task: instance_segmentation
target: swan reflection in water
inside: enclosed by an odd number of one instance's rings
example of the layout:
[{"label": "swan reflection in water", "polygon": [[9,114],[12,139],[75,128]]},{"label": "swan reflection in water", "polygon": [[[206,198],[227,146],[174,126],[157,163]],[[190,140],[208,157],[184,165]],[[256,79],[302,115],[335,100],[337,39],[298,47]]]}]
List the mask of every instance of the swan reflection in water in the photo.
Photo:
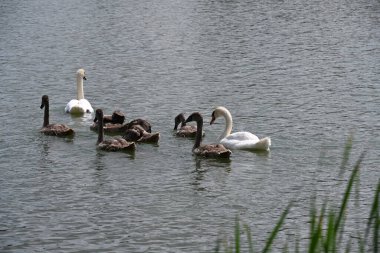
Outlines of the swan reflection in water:
[{"label": "swan reflection in water", "polygon": [[191,172],[193,176],[193,180],[191,183],[196,191],[205,191],[209,187],[202,186],[202,182],[205,182],[206,177],[210,177],[217,176],[211,181],[215,181],[218,184],[225,184],[228,177],[231,171],[231,161],[228,159],[204,159],[200,157],[195,156],[194,159],[195,164],[195,169]]}]

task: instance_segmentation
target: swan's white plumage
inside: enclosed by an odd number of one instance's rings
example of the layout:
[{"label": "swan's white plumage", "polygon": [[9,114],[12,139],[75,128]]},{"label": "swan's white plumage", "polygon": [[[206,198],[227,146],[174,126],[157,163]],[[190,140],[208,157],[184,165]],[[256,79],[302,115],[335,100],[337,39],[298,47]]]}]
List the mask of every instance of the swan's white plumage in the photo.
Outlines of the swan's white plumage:
[{"label": "swan's white plumage", "polygon": [[224,107],[218,107],[212,112],[212,116],[211,125],[215,120],[216,118],[220,117],[224,117],[226,122],[226,126],[224,131],[218,140],[220,144],[223,144],[226,148],[233,149],[259,150],[263,150],[268,151],[271,145],[271,138],[267,137],[260,139],[255,135],[249,132],[236,132],[231,134],[232,128],[232,117],[229,111]]},{"label": "swan's white plumage", "polygon": [[77,80],[77,99],[73,99],[69,101],[65,108],[65,112],[73,114],[93,113],[94,111],[89,101],[84,98],[83,85],[83,80],[86,80],[85,73],[84,69],[79,69],[76,74]]},{"label": "swan's white plumage", "polygon": [[255,135],[251,133],[247,132],[236,132],[224,138],[220,141],[220,144],[222,144],[226,147],[230,149],[244,149],[251,150],[249,149],[256,150],[269,150],[270,144],[271,146],[271,141],[269,137],[266,137],[262,139],[260,139]]},{"label": "swan's white plumage", "polygon": [[69,101],[65,108],[65,112],[74,114],[89,113],[93,113],[94,111],[94,110],[88,100],[84,99],[79,99],[81,100],[75,99],[73,99]]}]

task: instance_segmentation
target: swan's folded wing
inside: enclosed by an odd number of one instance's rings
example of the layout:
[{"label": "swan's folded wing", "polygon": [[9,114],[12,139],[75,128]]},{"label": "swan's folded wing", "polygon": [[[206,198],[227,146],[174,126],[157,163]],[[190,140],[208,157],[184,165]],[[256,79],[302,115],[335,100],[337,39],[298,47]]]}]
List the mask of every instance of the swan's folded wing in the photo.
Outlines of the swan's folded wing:
[{"label": "swan's folded wing", "polygon": [[260,139],[256,136],[248,132],[237,132],[221,140],[220,143],[224,145],[226,148],[235,149],[257,150],[269,150],[270,144],[271,146],[271,141],[269,137],[266,137],[262,139]]},{"label": "swan's folded wing", "polygon": [[78,105],[79,103],[79,106],[83,108],[85,112],[89,113],[93,113],[94,111],[89,101],[85,99],[80,99]]},{"label": "swan's folded wing", "polygon": [[265,137],[265,138],[260,139],[257,143],[250,148],[247,149],[256,150],[268,151],[270,149],[271,143],[271,139],[269,137]]},{"label": "swan's folded wing", "polygon": [[235,132],[226,137],[225,139],[233,141],[246,141],[255,142],[259,141],[259,138],[255,135],[249,132]]},{"label": "swan's folded wing", "polygon": [[107,151],[111,151],[130,150],[135,150],[136,146],[134,142],[128,142],[125,140],[121,138],[117,138],[113,139],[105,140],[98,145],[100,149]]},{"label": "swan's folded wing", "polygon": [[216,145],[212,144],[205,144],[207,145],[202,145],[199,147],[193,150],[193,153],[197,155],[205,157],[222,158],[229,158],[231,154],[231,151],[227,149],[223,145],[217,144]]},{"label": "swan's folded wing", "polygon": [[73,99],[71,100],[70,100],[67,104],[65,108],[65,112],[69,113],[74,106],[78,105],[78,101],[79,102],[77,99]]},{"label": "swan's folded wing", "polygon": [[65,136],[74,135],[74,130],[70,128],[66,125],[62,124],[51,124],[43,128],[39,131],[47,135],[60,136]]},{"label": "swan's folded wing", "polygon": [[82,99],[78,100],[77,99],[73,99],[66,105],[65,110],[65,112],[68,112],[74,114],[91,113],[95,112],[94,111],[91,105],[86,99]]}]

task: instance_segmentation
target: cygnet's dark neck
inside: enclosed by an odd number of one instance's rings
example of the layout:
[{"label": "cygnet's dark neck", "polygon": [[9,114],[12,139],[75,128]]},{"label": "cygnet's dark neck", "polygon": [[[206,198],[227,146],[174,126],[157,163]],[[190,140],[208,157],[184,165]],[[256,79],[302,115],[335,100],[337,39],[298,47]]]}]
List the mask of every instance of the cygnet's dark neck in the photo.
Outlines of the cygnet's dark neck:
[{"label": "cygnet's dark neck", "polygon": [[97,113],[96,118],[97,116],[98,126],[98,139],[97,144],[101,143],[102,141],[103,143],[104,137],[104,133],[103,124],[104,126],[103,119],[103,115],[98,115]]},{"label": "cygnet's dark neck", "polygon": [[203,123],[203,118],[198,118],[196,122],[197,122],[197,129],[195,143],[193,147],[193,150],[199,147],[201,143],[202,139]]},{"label": "cygnet's dark neck", "polygon": [[45,126],[49,125],[49,103],[50,102],[46,101],[44,103],[44,118],[43,127],[47,127]]},{"label": "cygnet's dark neck", "polygon": [[181,127],[186,126],[186,122],[185,122],[186,120],[183,114],[178,114],[180,115],[177,115],[175,119],[175,123],[174,130],[177,130],[179,125],[180,124],[181,124],[180,127],[183,128]]},{"label": "cygnet's dark neck", "polygon": [[186,120],[183,114],[180,115],[181,127],[187,126],[186,125]]}]

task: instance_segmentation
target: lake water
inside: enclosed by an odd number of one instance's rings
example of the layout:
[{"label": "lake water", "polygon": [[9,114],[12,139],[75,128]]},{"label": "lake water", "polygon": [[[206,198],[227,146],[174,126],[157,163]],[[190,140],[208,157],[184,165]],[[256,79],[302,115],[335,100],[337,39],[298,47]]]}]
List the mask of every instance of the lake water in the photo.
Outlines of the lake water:
[{"label": "lake water", "polygon": [[[149,1],[40,1],[3,0],[0,4],[0,84],[1,88],[0,193],[0,252],[209,252],[216,246],[217,238],[232,238],[235,216],[251,228],[257,247],[261,247],[282,212],[291,200],[294,204],[274,248],[280,250],[286,241],[293,249],[295,238],[307,239],[310,199],[315,193],[321,201],[327,198],[333,206],[338,206],[349,172],[342,177],[338,176],[345,143],[351,132],[355,138],[348,168],[352,168],[361,153],[366,152],[361,171],[359,206],[353,206],[349,213],[347,235],[366,224],[375,187],[380,177],[380,28],[380,2],[375,0],[289,1],[272,0],[255,2],[244,0],[183,1],[179,0]],[[85,95],[95,109],[102,108],[107,115],[117,108],[125,113],[128,120],[144,118],[151,122],[154,131],[162,133],[159,145],[140,144],[134,154],[101,152],[96,149],[97,134],[89,130],[94,115],[77,118],[64,113],[65,104],[76,95],[75,71],[81,67],[86,70]],[[229,162],[194,158],[191,152],[193,140],[174,138],[172,130],[177,113],[200,111],[205,119],[205,143],[214,143],[224,126],[222,119],[215,125],[209,125],[212,109],[220,105],[227,107],[233,115],[235,131],[248,130],[261,137],[271,136],[272,147],[269,153],[234,151]],[[76,136],[72,139],[44,136],[39,133],[43,119],[43,111],[39,108],[42,94],[50,95],[50,122],[67,124],[76,130]]]}]

